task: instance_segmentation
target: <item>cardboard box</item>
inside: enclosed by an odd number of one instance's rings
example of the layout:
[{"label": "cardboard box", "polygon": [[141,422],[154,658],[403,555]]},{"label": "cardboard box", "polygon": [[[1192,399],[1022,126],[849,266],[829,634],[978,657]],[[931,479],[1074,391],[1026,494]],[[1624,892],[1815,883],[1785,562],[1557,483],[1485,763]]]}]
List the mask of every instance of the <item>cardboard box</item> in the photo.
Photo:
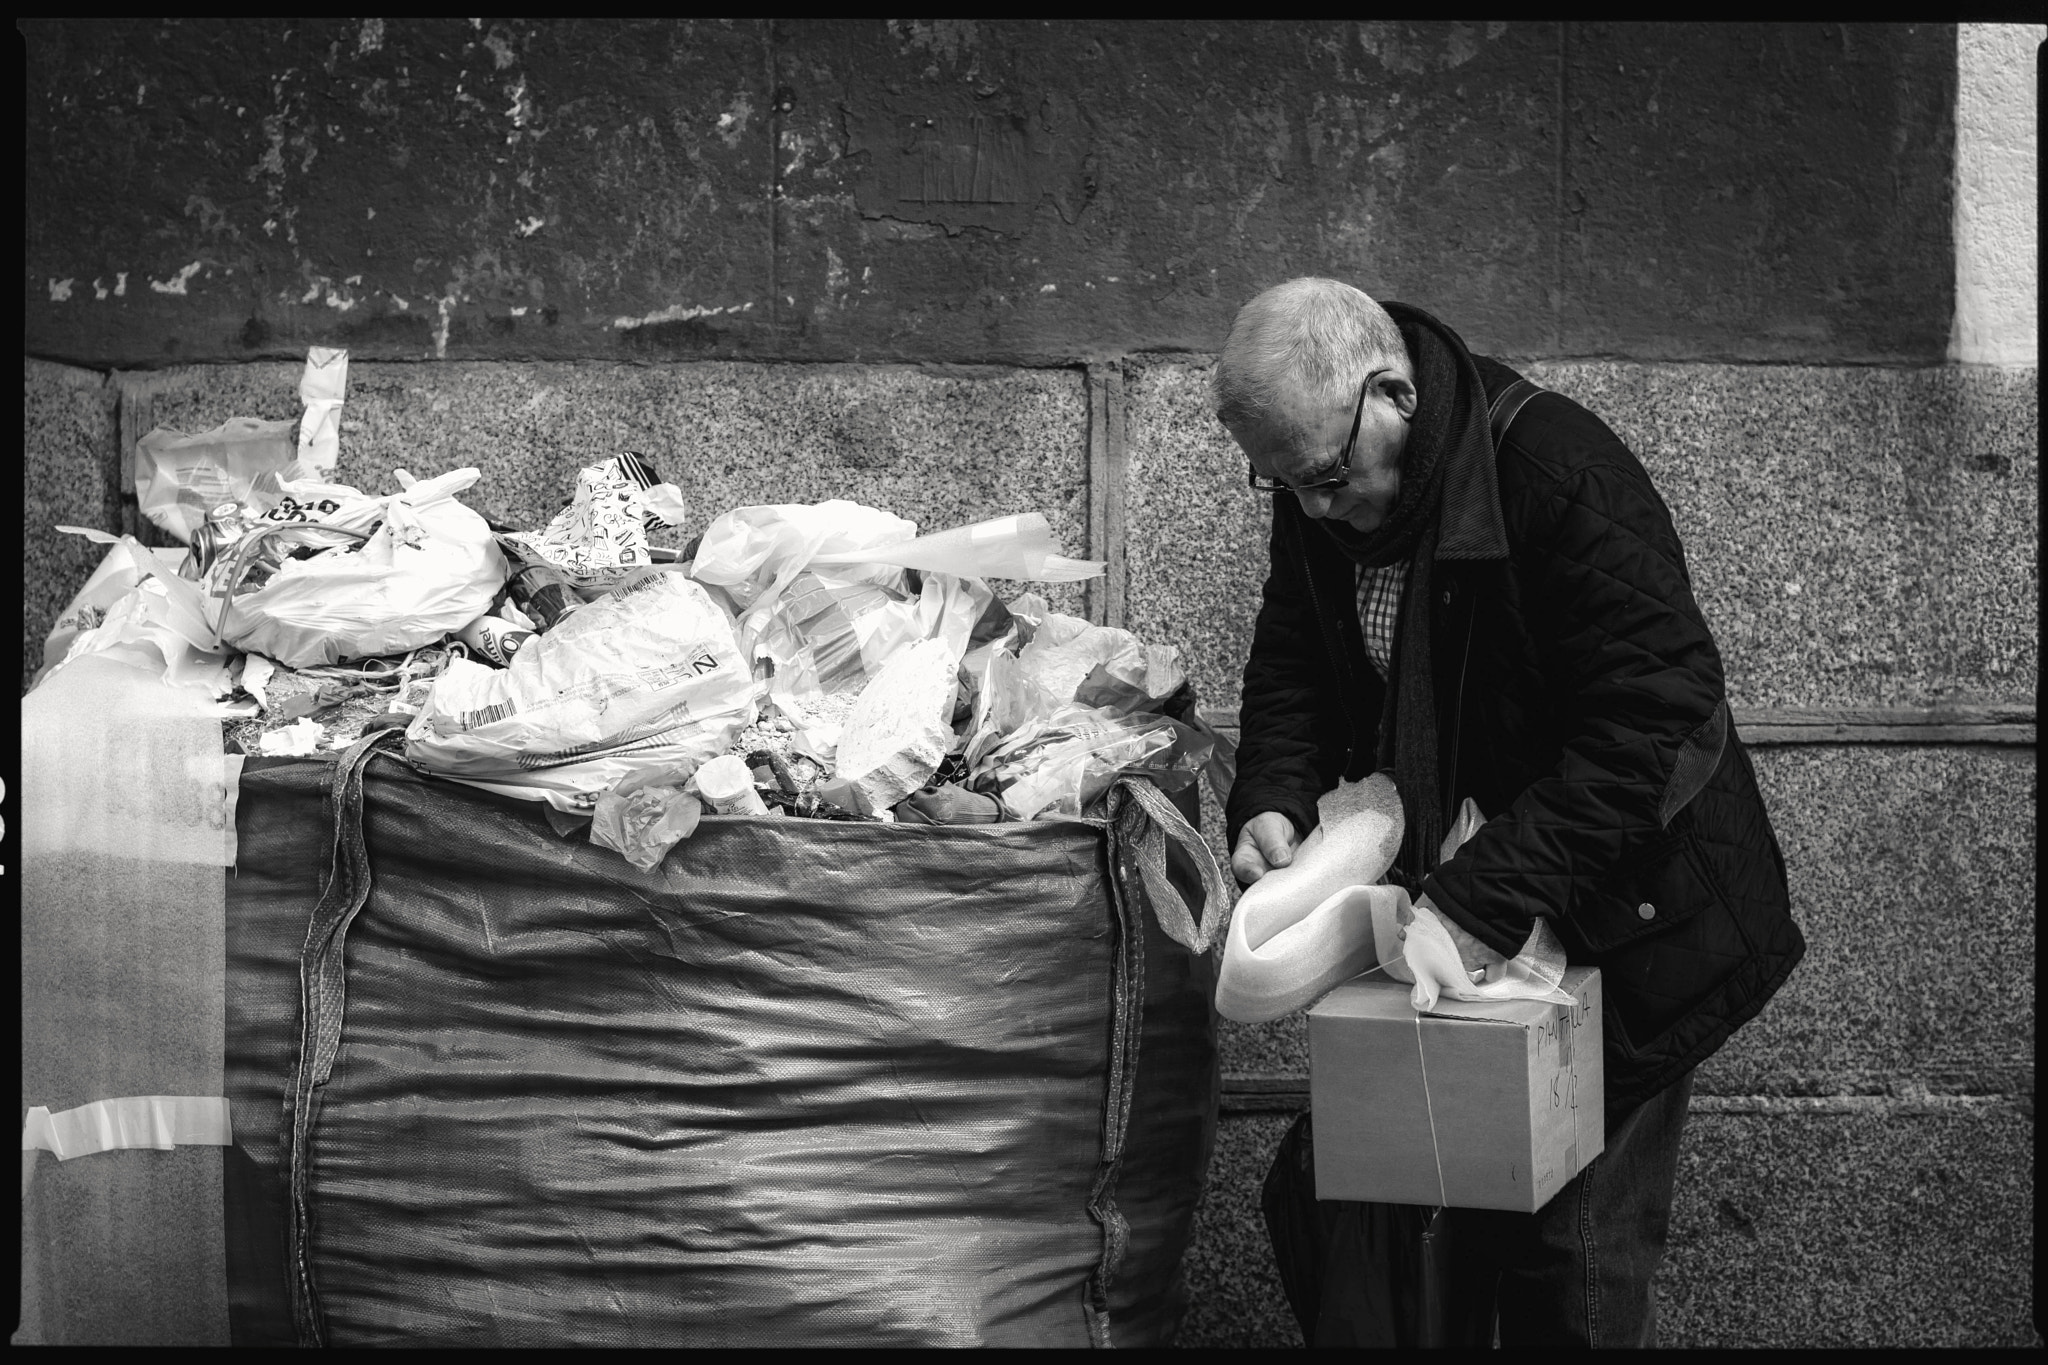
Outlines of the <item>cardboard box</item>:
[{"label": "cardboard box", "polygon": [[1418,1018],[1410,1004],[1410,987],[1372,973],[1337,987],[1308,1012],[1316,1188],[1319,1198],[1534,1212],[1605,1149],[1600,976],[1595,967],[1568,968],[1562,986],[1578,1003],[1440,1001],[1437,1009]]}]

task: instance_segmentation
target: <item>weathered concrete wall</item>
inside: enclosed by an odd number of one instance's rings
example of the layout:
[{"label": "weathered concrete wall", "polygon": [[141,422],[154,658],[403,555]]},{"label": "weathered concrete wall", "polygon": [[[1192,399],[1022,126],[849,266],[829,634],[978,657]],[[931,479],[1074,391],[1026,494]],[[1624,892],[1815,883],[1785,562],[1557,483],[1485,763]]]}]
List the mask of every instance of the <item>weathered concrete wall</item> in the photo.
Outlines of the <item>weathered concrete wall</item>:
[{"label": "weathered concrete wall", "polygon": [[1949,337],[1954,29],[1942,26],[865,21],[46,20],[27,23],[27,351],[45,358],[130,367],[298,355],[310,341],[349,346],[359,358],[770,358],[1035,362],[1159,349],[1213,351],[1236,305],[1259,287],[1300,272],[1329,273],[1457,319],[1477,346],[1520,354],[1829,361],[1936,360]]}]

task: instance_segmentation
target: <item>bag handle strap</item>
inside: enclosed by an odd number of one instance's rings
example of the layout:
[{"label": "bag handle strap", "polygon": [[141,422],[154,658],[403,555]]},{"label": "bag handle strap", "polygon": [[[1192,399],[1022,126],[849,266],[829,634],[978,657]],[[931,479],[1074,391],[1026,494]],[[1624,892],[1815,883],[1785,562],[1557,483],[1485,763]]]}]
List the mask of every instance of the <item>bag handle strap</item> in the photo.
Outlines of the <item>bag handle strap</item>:
[{"label": "bag handle strap", "polygon": [[[1153,782],[1137,777],[1120,778],[1116,788],[1126,797],[1113,816],[1113,858],[1128,881],[1134,870],[1161,928],[1172,940],[1199,956],[1220,938],[1233,900],[1215,858],[1203,838]],[[1197,871],[1203,889],[1199,914],[1191,910],[1169,878],[1166,859],[1168,841],[1178,846]]]},{"label": "bag handle strap", "polygon": [[1529,400],[1546,391],[1531,381],[1519,378],[1495,396],[1489,408],[1489,422],[1496,449],[1503,442],[1517,415]]},{"label": "bag handle strap", "polygon": [[344,753],[334,768],[331,798],[335,822],[329,875],[321,899],[312,912],[300,958],[301,1001],[299,1046],[284,1105],[282,1140],[288,1196],[286,1219],[287,1286],[295,1328],[300,1346],[325,1346],[325,1329],[312,1272],[310,1194],[311,1139],[326,1085],[339,1050],[346,996],[343,948],[348,929],[369,898],[373,880],[363,828],[364,771],[370,759],[401,737],[401,732],[386,729],[362,737]]}]

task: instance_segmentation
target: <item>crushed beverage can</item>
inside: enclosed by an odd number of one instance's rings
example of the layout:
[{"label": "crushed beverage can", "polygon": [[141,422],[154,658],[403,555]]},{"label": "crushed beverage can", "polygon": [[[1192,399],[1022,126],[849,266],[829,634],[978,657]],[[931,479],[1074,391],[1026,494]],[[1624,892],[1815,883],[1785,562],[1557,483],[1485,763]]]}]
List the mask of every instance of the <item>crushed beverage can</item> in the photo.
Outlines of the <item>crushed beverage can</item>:
[{"label": "crushed beverage can", "polygon": [[186,562],[187,577],[198,579],[204,578],[223,553],[237,543],[247,528],[240,504],[227,502],[214,507],[192,533],[189,543],[190,553]]},{"label": "crushed beverage can", "polygon": [[499,617],[484,615],[458,631],[455,638],[469,648],[472,653],[500,667],[507,666],[518,651],[535,634]]}]

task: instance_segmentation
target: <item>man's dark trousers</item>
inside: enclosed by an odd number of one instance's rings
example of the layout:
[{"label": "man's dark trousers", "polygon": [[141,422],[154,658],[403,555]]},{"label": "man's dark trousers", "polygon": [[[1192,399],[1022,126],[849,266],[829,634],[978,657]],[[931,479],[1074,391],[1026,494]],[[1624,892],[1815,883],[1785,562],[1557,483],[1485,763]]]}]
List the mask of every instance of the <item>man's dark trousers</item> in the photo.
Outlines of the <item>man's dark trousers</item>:
[{"label": "man's dark trousers", "polygon": [[[1665,1250],[1679,1152],[1693,1076],[1690,1072],[1616,1121],[1607,1132],[1605,1151],[1535,1214],[1461,1209],[1448,1210],[1448,1269],[1458,1322],[1451,1330],[1452,1341],[1484,1342],[1497,1305],[1499,1343],[1504,1350],[1523,1346],[1640,1347],[1654,1345],[1655,1315],[1651,1284]],[[1314,1231],[1298,1211],[1284,1228],[1274,1223],[1287,1205],[1300,1212],[1304,1193],[1313,1201],[1312,1135],[1303,1121],[1284,1139],[1265,1188],[1267,1216],[1284,1280],[1299,1313],[1308,1306],[1316,1321],[1302,1323],[1306,1344],[1324,1346],[1391,1344],[1404,1333],[1374,1319],[1385,1312],[1377,1294],[1360,1297],[1373,1273],[1357,1262],[1358,1248],[1374,1238],[1331,1233],[1345,1222],[1325,1203]],[[1304,1236],[1323,1244],[1312,1252]]]}]

